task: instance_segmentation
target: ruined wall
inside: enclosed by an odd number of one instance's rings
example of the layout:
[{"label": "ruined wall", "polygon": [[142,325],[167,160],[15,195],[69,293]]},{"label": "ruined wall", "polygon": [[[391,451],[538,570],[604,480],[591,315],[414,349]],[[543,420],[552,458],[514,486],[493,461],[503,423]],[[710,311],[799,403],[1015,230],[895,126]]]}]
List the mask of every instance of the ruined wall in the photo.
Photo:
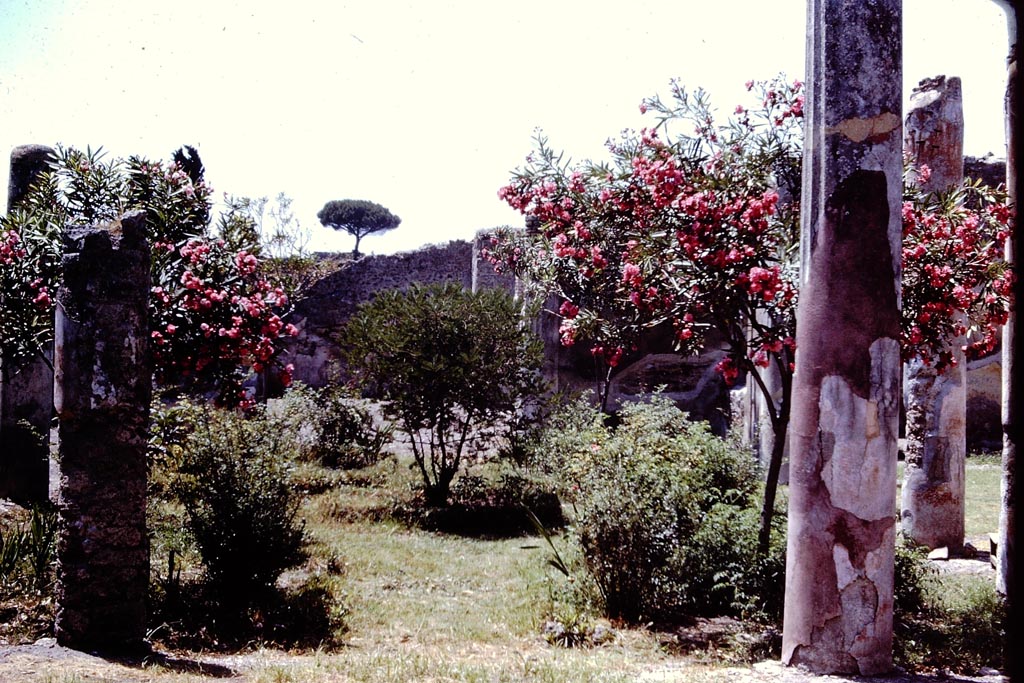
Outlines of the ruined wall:
[{"label": "ruined wall", "polygon": [[[967,366],[967,404],[966,413],[967,447],[969,452],[977,450],[999,450],[1002,446],[1001,407],[1001,352],[997,349],[993,354],[985,358],[969,362]],[[993,187],[1006,184],[1006,161],[990,155],[979,158],[968,156],[964,160],[964,176],[970,179],[979,179],[987,185]]]},{"label": "ruined wall", "polygon": [[[389,255],[369,256],[343,264],[341,268],[316,283],[305,298],[297,304],[289,319],[300,330],[300,334],[288,344],[282,358],[283,362],[295,365],[294,379],[313,386],[324,386],[341,380],[340,348],[334,337],[361,304],[370,301],[377,292],[392,289],[406,289],[413,283],[426,284],[456,282],[468,289],[474,287],[474,243],[467,241],[453,241],[445,245],[430,245],[414,251]],[[512,277],[502,277],[485,273],[481,267],[480,287],[500,286],[513,291]]]},{"label": "ruined wall", "polygon": [[[383,256],[370,256],[346,263],[314,285],[307,297],[297,304],[289,319],[301,333],[288,342],[281,361],[294,364],[294,379],[312,386],[325,386],[343,380],[341,349],[335,339],[338,333],[360,304],[371,300],[377,292],[394,288],[405,289],[413,283],[425,284],[455,282],[474,290],[497,287],[515,293],[515,282],[512,276],[498,274],[479,254],[491,235],[488,230],[478,232],[473,242],[454,241],[444,245],[431,245],[415,251]],[[682,358],[671,350],[671,334],[651,333],[636,352],[624,358],[622,369],[613,380],[609,396],[609,407],[614,409],[662,386],[666,395],[696,419],[707,420],[717,433],[725,433],[729,420],[728,390],[712,366],[724,355],[716,343],[709,345],[709,350],[700,356]],[[544,375],[557,391],[580,391],[594,389],[597,381],[593,359],[588,350],[579,348],[567,349],[560,345],[557,330],[560,319],[551,312],[558,309],[557,302],[546,306],[533,326],[545,342]]]}]

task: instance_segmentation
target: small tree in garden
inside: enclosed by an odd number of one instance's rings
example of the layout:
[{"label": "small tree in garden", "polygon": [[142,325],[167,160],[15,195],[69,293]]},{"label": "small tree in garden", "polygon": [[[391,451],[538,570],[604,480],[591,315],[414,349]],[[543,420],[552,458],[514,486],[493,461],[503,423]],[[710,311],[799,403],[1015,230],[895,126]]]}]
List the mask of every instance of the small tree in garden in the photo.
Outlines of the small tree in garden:
[{"label": "small tree in garden", "polygon": [[[726,125],[717,124],[703,90],[692,94],[674,82],[669,104],[656,97],[644,101],[640,110],[658,115],[656,125],[608,143],[610,162],[567,163],[538,135],[537,148],[498,195],[540,228],[536,234],[505,230],[498,233],[488,257],[500,268],[508,268],[540,289],[561,295],[562,344],[586,343],[607,368],[605,384],[648,328],[671,324],[680,353],[694,353],[703,347],[711,329],[724,341],[728,355],[716,367],[729,385],[744,373],[763,395],[775,438],[766,480],[759,546],[762,553],[768,549],[772,512],[789,420],[795,353],[796,270],[803,107],[802,83],[779,79],[746,85],[759,100],[754,107],[737,106]],[[990,312],[971,319],[974,331],[985,340],[1005,309],[1010,277],[993,251],[1001,248],[1009,213],[1000,197],[972,188],[938,203],[913,196],[904,216],[918,228],[912,238],[920,242],[905,259],[905,297],[913,317],[904,334],[905,356],[940,347],[939,338],[956,329],[955,312]],[[777,403],[756,370],[773,365],[781,378],[782,398]],[[955,250],[939,244],[958,233],[978,233]],[[961,268],[922,257],[934,251],[937,259],[957,259]],[[964,208],[967,193],[981,201],[981,209]],[[972,276],[953,278],[953,272],[970,271]],[[917,266],[928,275],[914,277]]]},{"label": "small tree in garden", "polygon": [[316,216],[324,226],[337,230],[343,230],[354,236],[356,240],[353,252],[354,257],[359,257],[359,245],[362,238],[370,234],[392,230],[401,223],[401,219],[379,204],[370,201],[345,199],[328,201]]},{"label": "small tree in garden", "polygon": [[291,208],[294,201],[283,192],[270,199],[266,196],[255,198],[230,196],[225,199],[230,213],[242,216],[253,227],[254,235],[250,241],[258,244],[258,248],[253,252],[261,261],[261,270],[269,280],[281,286],[291,301],[296,302],[303,298],[308,289],[317,281],[329,273],[335,266],[318,259],[307,250],[311,235],[309,229],[302,225]]},{"label": "small tree in garden", "polygon": [[457,285],[449,284],[382,292],[371,302],[362,306],[343,331],[343,345],[356,382],[371,394],[385,400],[385,408],[410,439],[429,505],[445,505],[452,480],[467,455],[486,443],[489,431],[502,426],[540,394],[540,343],[522,322],[519,306],[503,290],[468,291]]},{"label": "small tree in garden", "polygon": [[[796,208],[791,199],[780,203],[780,192],[792,199],[799,189],[801,83],[786,84],[781,78],[769,83],[747,85],[762,97],[757,109],[738,108],[727,126],[716,126],[705,92],[691,94],[673,82],[671,103],[649,98],[640,108],[658,113],[657,125],[609,143],[611,162],[564,163],[539,136],[537,149],[498,196],[541,224],[537,236],[507,232],[499,235],[490,258],[563,298],[561,336],[564,345],[586,342],[607,367],[606,382],[648,328],[668,323],[674,329],[677,348],[684,353],[697,353],[712,328],[726,340],[729,354],[717,367],[729,384],[745,370],[765,394],[776,440],[768,478],[771,489],[777,480],[788,419],[796,292],[793,252],[797,227]],[[774,363],[783,379],[783,398],[778,408],[754,369]],[[766,497],[763,514],[765,549],[775,495],[773,489]]]},{"label": "small tree in garden", "polygon": [[[66,225],[115,220],[127,210],[145,209],[152,255],[151,333],[158,381],[196,391],[215,390],[222,404],[234,405],[246,400],[240,386],[249,369],[258,371],[275,362],[279,336],[296,331],[281,320],[288,307],[287,294],[260,274],[257,246],[245,237],[253,233],[248,217],[234,210],[220,217],[216,230],[209,225],[211,189],[202,178],[203,168],[194,149],[186,159],[191,175],[179,163],[165,164],[137,158],[106,160],[100,150],[59,149],[53,170],[44,175],[17,212],[4,217],[4,240],[11,248],[11,257],[0,262],[0,278],[4,285],[2,331],[4,347],[35,348],[53,338],[52,295],[57,288],[61,235]],[[286,383],[290,369],[280,369]]]}]

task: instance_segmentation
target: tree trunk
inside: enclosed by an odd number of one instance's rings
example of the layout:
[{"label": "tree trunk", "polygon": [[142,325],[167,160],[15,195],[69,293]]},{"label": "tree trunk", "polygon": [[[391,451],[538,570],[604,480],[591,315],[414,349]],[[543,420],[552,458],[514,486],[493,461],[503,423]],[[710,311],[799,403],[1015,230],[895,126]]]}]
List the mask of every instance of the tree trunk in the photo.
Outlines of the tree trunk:
[{"label": "tree trunk", "polygon": [[802,665],[818,673],[882,674],[892,669],[895,482],[900,381],[900,308],[899,289],[902,187],[901,123],[902,7],[900,0],[855,3],[842,0],[811,0],[808,4],[807,85],[801,235],[802,283],[797,320],[797,359],[790,430],[790,504],[782,659],[785,665]]},{"label": "tree trunk", "polygon": [[780,471],[786,449],[788,424],[788,416],[784,421],[780,421],[778,429],[773,432],[774,440],[766,478],[765,490],[760,519],[760,526],[758,540],[758,554],[763,557],[767,555],[770,548],[771,530]]}]

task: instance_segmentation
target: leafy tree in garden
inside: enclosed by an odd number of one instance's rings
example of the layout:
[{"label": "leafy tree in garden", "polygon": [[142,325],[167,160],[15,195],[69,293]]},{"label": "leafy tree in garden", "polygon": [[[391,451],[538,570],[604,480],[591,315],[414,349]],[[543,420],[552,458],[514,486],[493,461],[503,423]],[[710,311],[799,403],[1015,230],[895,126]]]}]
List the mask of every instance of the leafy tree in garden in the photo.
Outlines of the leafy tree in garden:
[{"label": "leafy tree in garden", "polygon": [[356,240],[353,252],[354,257],[359,257],[359,244],[362,238],[370,234],[392,230],[401,223],[401,219],[379,204],[370,201],[345,199],[328,201],[316,216],[324,226],[337,230],[343,230],[354,236]]},{"label": "leafy tree in garden", "polygon": [[225,199],[229,212],[244,217],[255,231],[249,241],[259,244],[253,252],[261,260],[261,270],[268,279],[280,285],[292,302],[299,301],[313,284],[337,267],[329,262],[318,259],[307,250],[311,235],[309,229],[302,225],[291,208],[293,200],[282,192],[271,200],[266,196],[255,198],[230,196]]},{"label": "leafy tree in garden", "polygon": [[[759,97],[756,107],[737,106],[726,125],[717,125],[703,90],[691,94],[674,81],[671,102],[646,99],[640,109],[657,114],[657,125],[609,142],[610,162],[566,163],[538,136],[537,148],[498,195],[540,228],[538,232],[500,231],[488,256],[493,262],[562,297],[562,344],[586,343],[607,368],[606,381],[649,328],[671,324],[680,353],[697,353],[712,330],[725,342],[728,355],[716,367],[729,385],[744,373],[763,395],[775,437],[767,476],[759,543],[762,552],[768,548],[775,494],[789,420],[795,352],[795,325],[803,100],[802,83],[781,78],[746,86]],[[954,308],[971,313],[979,297],[991,311],[1006,309],[1010,274],[992,256],[1005,237],[1008,212],[998,196],[970,190],[981,202],[982,209],[967,209],[956,199],[912,206],[903,213],[908,221],[922,211],[915,234],[926,252],[963,259],[964,269],[945,269],[932,260],[904,253],[905,299],[933,303],[925,312],[931,323],[904,332],[905,354],[928,353],[953,326]],[[960,240],[971,256],[941,247],[937,241],[965,231],[977,233],[977,239]],[[773,366],[781,380],[781,399],[775,400],[757,370]],[[982,337],[998,322],[999,315],[977,321]],[[915,278],[914,268],[928,266],[929,277]],[[918,284],[936,291],[916,293]]]},{"label": "leafy tree in garden", "polygon": [[52,339],[54,286],[60,267],[61,258],[60,225],[18,209],[0,219],[0,352],[5,362],[19,364],[32,358]]},{"label": "leafy tree in garden", "polygon": [[[221,402],[231,406],[247,400],[240,387],[249,369],[259,370],[275,362],[280,335],[296,331],[280,319],[289,304],[285,292],[261,276],[254,246],[242,241],[229,244],[224,236],[247,234],[247,217],[231,210],[220,218],[216,231],[209,225],[211,188],[202,179],[202,165],[193,149],[190,168],[199,180],[194,180],[181,166],[136,158],[106,160],[101,151],[59,149],[54,167],[40,179],[18,211],[4,217],[4,239],[28,246],[15,248],[9,263],[0,261],[0,278],[4,285],[1,331],[5,348],[33,349],[53,339],[52,295],[58,286],[61,235],[66,225],[113,221],[129,210],[145,209],[152,256],[151,332],[157,380],[201,392],[215,389]],[[290,368],[280,370],[287,382]]]},{"label": "leafy tree in garden", "polygon": [[445,505],[450,485],[465,456],[486,442],[489,432],[506,424],[540,394],[541,343],[522,322],[520,306],[503,290],[467,291],[457,284],[449,284],[382,292],[371,302],[363,305],[342,332],[347,361],[357,381],[367,392],[384,400],[386,409],[409,436],[429,505]]}]

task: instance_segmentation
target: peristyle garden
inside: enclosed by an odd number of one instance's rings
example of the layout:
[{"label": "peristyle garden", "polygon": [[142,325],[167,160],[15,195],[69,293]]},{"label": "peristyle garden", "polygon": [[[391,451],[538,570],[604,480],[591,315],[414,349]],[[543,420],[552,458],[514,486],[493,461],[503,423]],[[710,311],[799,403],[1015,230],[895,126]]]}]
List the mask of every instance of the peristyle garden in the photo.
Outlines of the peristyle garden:
[{"label": "peristyle garden", "polygon": [[[317,267],[310,256],[275,253],[249,200],[236,199],[214,220],[212,190],[195,150],[182,148],[171,162],[111,159],[91,150],[61,149],[23,202],[3,217],[0,244],[0,326],[4,363],[20,363],[53,341],[53,303],[60,284],[61,234],[66,226],[115,220],[128,209],[144,209],[152,258],[149,314],[154,383],[149,456],[150,641],[174,653],[292,650],[306,654],[299,664],[261,663],[253,680],[634,680],[654,663],[685,656],[696,674],[777,656],[784,592],[786,495],[779,478],[785,450],[795,363],[803,100],[802,83],[782,78],[746,84],[752,99],[721,122],[705,93],[672,82],[668,98],[652,97],[640,105],[653,124],[608,142],[608,159],[572,163],[539,134],[535,149],[498,195],[526,216],[527,229],[500,229],[486,253],[494,267],[516,273],[524,295],[440,285],[382,292],[336,332],[346,351],[344,377],[325,389],[293,384],[281,341],[300,332],[287,316]],[[903,208],[903,354],[945,369],[956,362],[949,345],[962,337],[968,355],[991,353],[1006,318],[1013,275],[1001,256],[1013,213],[1003,192],[971,181],[941,194],[925,194],[915,183],[928,168],[908,168]],[[1000,666],[1001,604],[989,577],[940,575],[911,544],[900,543],[896,568],[896,657],[904,668],[969,672]],[[696,354],[714,339],[727,352],[716,368],[724,382],[764,394],[775,443],[765,471],[737,436],[717,437],[659,394],[609,413],[608,384],[656,328],[671,330],[678,354]],[[0,530],[1,637],[13,644],[48,635],[53,619],[54,512],[46,504],[6,514]],[[561,344],[586,346],[602,372],[590,396],[557,395],[543,382],[542,345],[530,326],[540,303],[557,293]],[[994,530],[995,521],[968,510],[972,538]],[[991,490],[999,470],[980,455],[973,465]],[[782,395],[771,394],[764,371],[777,373]],[[177,680],[172,666],[156,673]],[[255,388],[281,387],[278,397]]]}]

